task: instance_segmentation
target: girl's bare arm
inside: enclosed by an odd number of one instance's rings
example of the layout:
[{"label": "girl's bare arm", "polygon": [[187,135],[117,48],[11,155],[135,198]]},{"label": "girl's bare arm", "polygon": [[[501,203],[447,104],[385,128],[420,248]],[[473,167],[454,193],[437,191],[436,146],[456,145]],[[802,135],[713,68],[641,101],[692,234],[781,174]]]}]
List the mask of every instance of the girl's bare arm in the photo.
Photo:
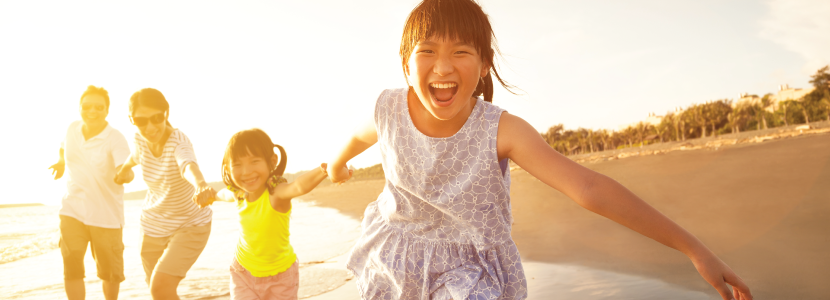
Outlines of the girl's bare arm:
[{"label": "girl's bare arm", "polygon": [[522,119],[505,112],[500,119],[497,144],[499,159],[510,158],[531,175],[568,196],[581,206],[687,255],[692,261],[703,278],[719,291],[723,299],[732,299],[732,293],[726,284],[734,286],[736,299],[752,299],[749,289],[740,278],[696,237],[655,209],[613,179],[589,169],[563,156],[549,146],[532,126]]},{"label": "girl's bare arm", "polygon": [[373,120],[372,118],[358,127],[356,131],[332,162],[328,164],[328,171],[331,181],[335,183],[340,183],[348,179],[351,175],[346,172],[343,172],[343,169],[350,160],[364,151],[373,145],[378,141],[377,131]]},{"label": "girl's bare arm", "polygon": [[290,199],[304,195],[310,192],[324,180],[328,175],[326,172],[326,165],[324,162],[320,167],[305,173],[292,182],[287,184],[280,184],[275,187],[271,196],[272,201],[276,201],[282,199]]}]

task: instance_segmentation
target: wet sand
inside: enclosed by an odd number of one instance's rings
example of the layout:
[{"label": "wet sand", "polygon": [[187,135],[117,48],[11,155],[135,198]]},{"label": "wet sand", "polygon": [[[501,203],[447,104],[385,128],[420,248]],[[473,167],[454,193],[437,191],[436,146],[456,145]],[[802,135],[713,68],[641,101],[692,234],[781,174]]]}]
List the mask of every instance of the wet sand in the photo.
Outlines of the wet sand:
[{"label": "wet sand", "polygon": [[[750,286],[757,299],[826,299],[830,298],[830,234],[830,134],[824,133],[690,151],[679,151],[607,161],[583,162],[585,166],[616,179],[652,205],[696,235],[737,272]],[[584,209],[557,191],[545,185],[520,169],[514,169],[511,192],[514,217],[513,235],[525,263],[529,279],[530,299],[545,299],[557,294],[566,299],[616,299],[667,298],[707,299],[717,297],[716,292],[702,279],[684,255]],[[349,216],[360,219],[367,204],[375,199],[382,189],[384,180],[366,180],[318,189],[303,198],[322,206],[332,207]],[[334,291],[311,299],[325,299],[357,292],[351,282]],[[586,282],[598,290],[593,294],[580,294]],[[680,289],[691,294],[677,294]]]}]

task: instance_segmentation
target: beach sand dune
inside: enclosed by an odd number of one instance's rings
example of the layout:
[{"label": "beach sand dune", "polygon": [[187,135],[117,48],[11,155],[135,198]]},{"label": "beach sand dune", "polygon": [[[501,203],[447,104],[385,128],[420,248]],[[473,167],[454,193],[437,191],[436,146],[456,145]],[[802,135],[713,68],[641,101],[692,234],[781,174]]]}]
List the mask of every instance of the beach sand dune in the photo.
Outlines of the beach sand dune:
[{"label": "beach sand dune", "polygon": [[[709,150],[683,151],[584,164],[590,168],[616,179],[652,205],[696,235],[750,284],[756,299],[830,299],[830,263],[828,231],[830,227],[830,134],[818,134]],[[677,287],[699,293],[687,299],[715,298],[717,294],[699,275],[684,255],[580,207],[564,195],[544,184],[520,169],[513,170],[512,198],[514,220],[513,235],[526,264],[531,294],[529,299],[546,299],[551,291],[566,291],[565,299],[643,299],[652,297],[678,299]],[[366,180],[318,189],[305,197],[318,205],[332,207],[349,216],[361,218],[366,205],[375,199],[383,188],[384,180]],[[596,282],[613,285],[587,298],[573,291],[583,287],[575,278],[594,278]],[[555,276],[556,272],[567,274],[569,265],[583,268],[572,272],[575,276]],[[664,287],[645,288],[653,279],[668,285]],[[354,294],[354,284],[350,283],[339,290]]]}]

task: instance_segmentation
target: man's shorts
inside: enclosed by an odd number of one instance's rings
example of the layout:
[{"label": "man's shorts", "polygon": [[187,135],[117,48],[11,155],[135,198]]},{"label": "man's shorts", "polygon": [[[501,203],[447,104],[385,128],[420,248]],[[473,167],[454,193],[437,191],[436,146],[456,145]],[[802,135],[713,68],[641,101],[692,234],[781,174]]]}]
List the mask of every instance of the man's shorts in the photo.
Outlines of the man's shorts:
[{"label": "man's shorts", "polygon": [[211,229],[211,223],[207,225],[181,228],[176,231],[170,236],[161,238],[142,235],[141,256],[146,276],[145,280],[149,286],[151,278],[154,271],[180,277],[184,277],[189,269],[196,261],[207,243]]},{"label": "man's shorts", "polygon": [[123,256],[124,246],[122,239],[122,229],[105,228],[86,225],[74,218],[68,216],[60,215],[60,245],[64,267],[64,276],[65,280],[81,279],[85,277],[84,261],[87,245],[91,243],[92,255],[96,262],[98,279],[119,283],[125,281]]}]

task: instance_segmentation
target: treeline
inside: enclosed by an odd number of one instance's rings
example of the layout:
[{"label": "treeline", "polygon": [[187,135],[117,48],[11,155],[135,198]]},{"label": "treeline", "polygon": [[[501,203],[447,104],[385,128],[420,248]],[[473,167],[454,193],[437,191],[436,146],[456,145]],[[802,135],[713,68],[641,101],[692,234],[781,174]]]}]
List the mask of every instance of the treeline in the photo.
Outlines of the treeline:
[{"label": "treeline", "polygon": [[782,101],[776,104],[771,101],[772,94],[766,94],[757,101],[751,101],[736,103],[733,109],[732,100],[723,99],[700,104],[696,104],[679,111],[667,113],[657,125],[641,122],[619,131],[601,129],[597,130],[581,128],[574,130],[565,130],[562,124],[554,125],[541,135],[548,144],[562,154],[567,155],[587,153],[638,146],[667,141],[680,141],[729,133],[808,123],[821,120],[830,120],[830,66],[825,66],[817,71],[809,82],[816,88],[799,99]]}]

